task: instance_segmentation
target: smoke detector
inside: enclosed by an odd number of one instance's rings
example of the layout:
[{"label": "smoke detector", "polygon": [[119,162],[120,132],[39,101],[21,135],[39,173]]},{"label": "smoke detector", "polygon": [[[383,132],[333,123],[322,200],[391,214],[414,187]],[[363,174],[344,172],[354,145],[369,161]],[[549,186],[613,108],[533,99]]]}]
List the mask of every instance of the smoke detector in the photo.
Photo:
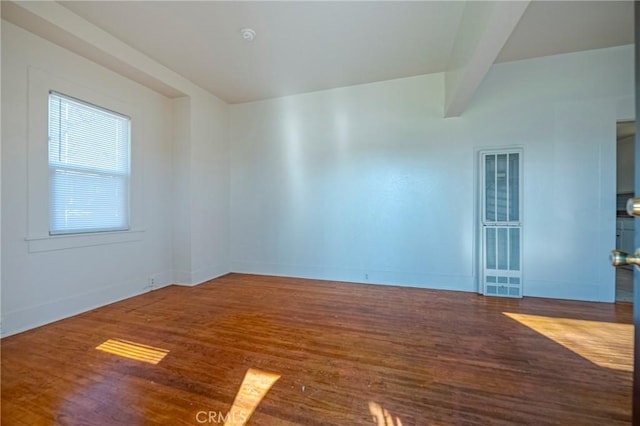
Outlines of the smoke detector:
[{"label": "smoke detector", "polygon": [[254,40],[256,36],[256,32],[253,29],[247,28],[243,29],[241,29],[240,32],[242,36],[245,41],[250,42]]}]

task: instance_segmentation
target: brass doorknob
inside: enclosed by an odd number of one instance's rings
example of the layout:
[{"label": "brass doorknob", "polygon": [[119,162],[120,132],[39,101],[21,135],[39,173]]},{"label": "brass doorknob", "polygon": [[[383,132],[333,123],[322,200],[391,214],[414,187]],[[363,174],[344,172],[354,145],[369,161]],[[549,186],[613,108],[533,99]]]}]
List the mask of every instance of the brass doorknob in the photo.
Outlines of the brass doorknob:
[{"label": "brass doorknob", "polygon": [[636,265],[640,265],[640,252],[636,252],[635,254],[631,254],[617,250],[612,250],[610,256],[610,261],[613,266],[621,266],[633,264]]},{"label": "brass doorknob", "polygon": [[631,216],[640,216],[640,198],[629,198],[627,202],[627,213]]}]

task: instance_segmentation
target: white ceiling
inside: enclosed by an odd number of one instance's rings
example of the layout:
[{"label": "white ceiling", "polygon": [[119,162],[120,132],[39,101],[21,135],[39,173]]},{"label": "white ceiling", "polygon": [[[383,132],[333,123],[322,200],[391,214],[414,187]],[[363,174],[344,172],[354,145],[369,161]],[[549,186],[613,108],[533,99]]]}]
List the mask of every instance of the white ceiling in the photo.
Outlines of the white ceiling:
[{"label": "white ceiling", "polygon": [[633,43],[634,31],[634,17],[633,2],[629,1],[534,1],[530,5],[502,50],[496,62],[512,61],[536,57],[615,46]]},{"label": "white ceiling", "polygon": [[[463,1],[385,2],[241,2],[130,1],[126,2],[98,1],[64,1],[62,5],[229,103],[236,103],[446,70],[465,5]],[[499,62],[633,43],[633,7],[631,1],[532,2],[498,57]],[[251,27],[258,33],[255,42],[247,43],[241,39],[240,28]]]}]

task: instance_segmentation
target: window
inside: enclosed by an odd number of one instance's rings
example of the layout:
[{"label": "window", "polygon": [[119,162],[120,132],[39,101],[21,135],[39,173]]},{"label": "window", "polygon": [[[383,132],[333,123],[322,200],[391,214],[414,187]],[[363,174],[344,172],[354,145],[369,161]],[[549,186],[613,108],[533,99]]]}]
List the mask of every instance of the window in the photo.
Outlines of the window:
[{"label": "window", "polygon": [[48,125],[49,203],[49,234],[53,235],[111,231],[129,230],[130,142],[130,117],[107,110],[55,92],[49,92]]}]

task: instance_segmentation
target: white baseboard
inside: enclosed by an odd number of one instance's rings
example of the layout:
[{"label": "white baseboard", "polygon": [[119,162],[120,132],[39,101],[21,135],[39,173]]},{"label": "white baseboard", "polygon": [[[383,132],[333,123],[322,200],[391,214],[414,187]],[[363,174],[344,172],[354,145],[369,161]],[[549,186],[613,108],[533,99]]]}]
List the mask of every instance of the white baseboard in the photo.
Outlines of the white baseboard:
[{"label": "white baseboard", "polygon": [[[231,262],[231,272],[337,281],[461,291],[476,292],[476,281],[473,276],[428,274],[393,271],[332,268],[251,262]],[[88,311],[112,303],[148,292],[148,277],[100,288],[74,296],[51,301],[46,303],[8,312],[2,314],[0,337],[5,337]],[[602,293],[602,287],[596,284],[542,281],[526,281],[523,289],[526,296],[605,302],[614,302],[615,292]],[[154,274],[154,289],[173,284],[188,286],[194,286],[229,273],[229,269],[218,265],[213,265],[190,272],[173,270]],[[578,293],[582,296],[577,298]]]},{"label": "white baseboard", "polygon": [[175,268],[172,272],[173,279],[173,283],[177,285],[181,285],[190,286],[192,282],[191,275],[191,271],[181,270],[175,270]]},{"label": "white baseboard", "polygon": [[476,280],[474,276],[458,275],[430,274],[395,271],[351,269],[341,268],[332,268],[253,262],[236,262],[231,263],[231,272],[302,278],[370,284],[375,284],[434,289],[472,292],[476,292]]},{"label": "white baseboard", "polygon": [[[17,310],[2,313],[2,328],[0,336],[5,337],[73,316],[112,303],[148,292],[148,276],[100,288],[80,294]],[[155,281],[154,290],[170,284],[171,271],[154,274]]]},{"label": "white baseboard", "polygon": [[558,299],[601,302],[611,303],[615,301],[615,285],[609,290],[603,288],[600,283],[576,282],[555,281],[533,280],[523,280],[523,296]]},{"label": "white baseboard", "polygon": [[188,271],[174,270],[173,272],[174,284],[185,286],[194,286],[219,277],[229,273],[230,272],[228,267],[219,265],[212,265],[197,269],[193,271]]},{"label": "white baseboard", "polygon": [[[57,321],[66,318],[112,303],[135,296],[173,284],[192,286],[202,283],[226,274],[229,272],[228,268],[215,265],[189,272],[173,270],[155,273],[148,277],[144,277],[100,288],[80,294],[17,310],[2,313],[0,337],[5,337]],[[154,280],[153,288],[149,287],[149,280],[152,276]]]}]

